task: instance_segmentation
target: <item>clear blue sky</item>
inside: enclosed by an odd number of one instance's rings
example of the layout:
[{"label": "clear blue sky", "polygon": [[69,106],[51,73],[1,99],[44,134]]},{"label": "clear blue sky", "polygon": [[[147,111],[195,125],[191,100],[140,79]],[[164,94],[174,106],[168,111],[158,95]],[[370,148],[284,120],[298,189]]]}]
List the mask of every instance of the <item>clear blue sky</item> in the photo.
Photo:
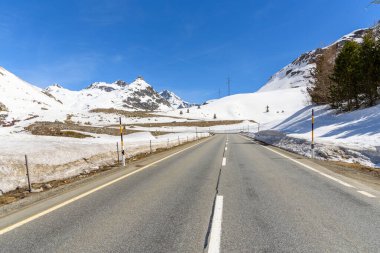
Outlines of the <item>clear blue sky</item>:
[{"label": "clear blue sky", "polygon": [[0,65],[37,86],[44,87],[56,82],[68,88],[78,90],[96,81],[110,82],[120,79],[130,82],[141,74],[156,90],[167,89],[172,90],[187,100],[198,102],[217,97],[219,87],[223,95],[227,94],[226,79],[230,76],[232,93],[253,92],[263,85],[270,76],[304,52],[330,43],[355,29],[371,26],[380,18],[380,5],[369,5],[370,0],[286,0],[259,0],[255,1],[231,0],[208,1],[204,0],[89,0],[17,0],[0,2]]}]

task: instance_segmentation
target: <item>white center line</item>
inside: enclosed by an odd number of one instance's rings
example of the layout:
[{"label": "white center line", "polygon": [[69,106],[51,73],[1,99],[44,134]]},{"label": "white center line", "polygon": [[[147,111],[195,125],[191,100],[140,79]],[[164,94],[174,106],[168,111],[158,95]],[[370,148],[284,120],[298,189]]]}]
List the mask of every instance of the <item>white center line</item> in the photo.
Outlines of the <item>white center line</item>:
[{"label": "white center line", "polygon": [[226,166],[226,157],[223,157],[222,164],[222,166]]},{"label": "white center line", "polygon": [[227,145],[225,148],[226,152],[227,150]]},{"label": "white center line", "polygon": [[372,198],[376,198],[377,197],[365,191],[357,191],[357,192],[362,194],[368,197]]},{"label": "white center line", "polygon": [[211,232],[208,250],[208,253],[218,253],[220,252],[221,232],[222,223],[223,205],[223,196],[217,195],[216,198],[215,206],[214,211],[212,222]]}]

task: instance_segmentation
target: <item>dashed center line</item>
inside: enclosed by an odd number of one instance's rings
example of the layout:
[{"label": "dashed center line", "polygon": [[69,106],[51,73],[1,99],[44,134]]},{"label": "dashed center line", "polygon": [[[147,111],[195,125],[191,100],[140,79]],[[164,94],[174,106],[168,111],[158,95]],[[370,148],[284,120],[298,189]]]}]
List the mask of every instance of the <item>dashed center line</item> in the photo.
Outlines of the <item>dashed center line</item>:
[{"label": "dashed center line", "polygon": [[209,244],[208,253],[218,253],[220,252],[221,232],[222,223],[223,205],[223,196],[219,195],[217,195],[215,204],[211,230],[210,240]]},{"label": "dashed center line", "polygon": [[223,157],[222,164],[222,166],[226,166],[226,157]]}]

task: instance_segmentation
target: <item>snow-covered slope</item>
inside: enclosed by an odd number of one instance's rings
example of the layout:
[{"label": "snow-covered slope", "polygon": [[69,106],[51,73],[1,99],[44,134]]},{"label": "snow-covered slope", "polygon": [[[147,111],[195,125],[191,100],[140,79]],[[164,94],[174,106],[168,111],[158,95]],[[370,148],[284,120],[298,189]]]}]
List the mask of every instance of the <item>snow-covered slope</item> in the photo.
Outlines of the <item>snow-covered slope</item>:
[{"label": "snow-covered slope", "polygon": [[98,108],[110,108],[130,110],[136,110],[161,111],[170,110],[171,108],[170,104],[163,98],[146,82],[139,76],[135,81],[130,84],[120,80],[113,83],[97,82],[92,84],[85,89],[78,91],[72,91],[64,88],[59,85],[53,85],[46,88],[46,91],[53,95],[55,97],[62,101],[65,107],[70,107],[74,111],[86,110]]},{"label": "snow-covered slope", "polygon": [[173,108],[177,109],[188,108],[192,106],[194,106],[194,104],[189,103],[185,101],[178,96],[173,92],[166,90],[164,90],[159,93],[162,97],[168,101]]},{"label": "snow-covered slope", "polygon": [[362,42],[362,39],[366,33],[370,30],[377,34],[380,33],[380,23],[372,28],[356,30],[342,37],[327,47],[321,48],[307,52],[303,54],[292,62],[276,73],[275,73],[265,85],[259,89],[259,92],[283,89],[303,87],[309,87],[314,81],[311,75],[311,71],[315,68],[315,63],[318,56],[325,53],[326,50],[330,48],[334,48],[335,52],[334,58],[346,41],[355,41],[359,43]]},{"label": "snow-covered slope", "polygon": [[[289,116],[307,104],[307,100],[302,88],[296,89],[277,90],[266,92],[260,92],[234,95],[215,100],[205,105],[200,106],[200,109],[196,106],[190,108],[188,113],[184,113],[181,115],[179,110],[169,112],[166,114],[173,116],[180,116],[190,118],[194,118],[212,120],[215,113],[218,120],[226,120],[241,119],[254,120],[261,123],[265,123],[282,120]],[[267,112],[267,106],[269,106],[269,112]]]},{"label": "snow-covered slope", "polygon": [[34,116],[51,115],[63,109],[62,103],[41,89],[22,80],[10,72],[1,67],[0,68],[0,103],[2,110],[3,119],[7,118],[8,123],[15,120],[23,120]]}]

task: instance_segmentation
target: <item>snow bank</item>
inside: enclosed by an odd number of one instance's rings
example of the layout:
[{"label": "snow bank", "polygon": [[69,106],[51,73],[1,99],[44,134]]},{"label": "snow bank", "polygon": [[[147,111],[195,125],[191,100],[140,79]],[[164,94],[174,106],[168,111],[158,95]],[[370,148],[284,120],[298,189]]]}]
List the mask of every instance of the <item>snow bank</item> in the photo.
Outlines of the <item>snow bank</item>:
[{"label": "snow bank", "polygon": [[327,106],[309,106],[304,108],[280,123],[276,125],[270,130],[262,131],[257,134],[250,133],[251,137],[264,142],[305,156],[310,157],[311,121],[311,110],[314,109],[315,113],[315,126],[316,158],[355,163],[359,163],[366,166],[376,167],[380,167],[380,105],[347,113],[336,114],[336,110],[332,110]]},{"label": "snow bank", "polygon": [[[27,153],[32,183],[62,179],[88,172],[97,169],[101,166],[115,164],[117,160],[116,144],[119,140],[117,136],[113,136],[90,134],[97,138],[91,138],[79,139],[63,137],[37,136],[19,133],[0,136],[0,192],[6,192],[14,189],[18,187],[26,186],[26,176],[24,155]],[[192,140],[196,139],[196,134],[187,132],[163,135],[156,137],[147,132],[135,133],[125,136],[125,147],[127,158],[143,153],[150,152],[150,141],[152,144],[152,151],[161,148],[171,147]],[[199,133],[197,137],[206,137],[210,134],[204,133]]]}]

